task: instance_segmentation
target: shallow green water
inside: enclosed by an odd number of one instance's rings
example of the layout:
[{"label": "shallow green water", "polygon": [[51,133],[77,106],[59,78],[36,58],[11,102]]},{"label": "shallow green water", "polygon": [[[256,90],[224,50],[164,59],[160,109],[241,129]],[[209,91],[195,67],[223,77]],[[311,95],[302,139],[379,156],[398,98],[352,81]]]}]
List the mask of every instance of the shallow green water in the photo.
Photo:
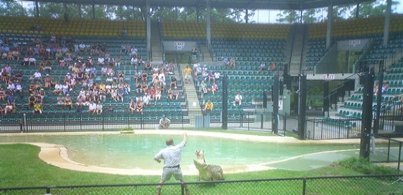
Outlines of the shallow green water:
[{"label": "shallow green water", "polygon": [[[119,135],[43,135],[7,136],[0,136],[0,142],[43,142],[63,145],[68,149],[69,157],[74,161],[90,165],[119,168],[133,168],[137,167],[145,169],[150,169],[159,168],[162,166],[153,160],[154,155],[161,149],[165,147],[165,140],[169,137],[165,135],[146,135],[123,134]],[[182,165],[192,165],[195,158],[195,151],[202,149],[205,153],[207,163],[225,165],[245,165],[269,162],[289,158],[298,155],[330,150],[353,149],[359,148],[357,145],[288,144],[270,143],[263,143],[244,141],[238,141],[227,139],[200,137],[189,136],[187,145],[182,156]],[[179,143],[183,136],[174,136],[175,143]]]}]

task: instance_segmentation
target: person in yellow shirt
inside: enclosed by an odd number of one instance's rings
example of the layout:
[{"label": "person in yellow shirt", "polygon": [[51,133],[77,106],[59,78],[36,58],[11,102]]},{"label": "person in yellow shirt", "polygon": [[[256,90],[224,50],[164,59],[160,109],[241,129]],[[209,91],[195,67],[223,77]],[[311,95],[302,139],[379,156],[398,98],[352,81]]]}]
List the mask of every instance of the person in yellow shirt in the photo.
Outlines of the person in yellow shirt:
[{"label": "person in yellow shirt", "polygon": [[214,107],[214,105],[209,99],[208,102],[205,103],[204,107],[204,111],[207,112],[207,113],[212,111]]},{"label": "person in yellow shirt", "polygon": [[186,83],[187,83],[191,82],[192,76],[191,78],[192,72],[192,68],[190,66],[186,66],[183,71],[184,75],[185,84]]}]

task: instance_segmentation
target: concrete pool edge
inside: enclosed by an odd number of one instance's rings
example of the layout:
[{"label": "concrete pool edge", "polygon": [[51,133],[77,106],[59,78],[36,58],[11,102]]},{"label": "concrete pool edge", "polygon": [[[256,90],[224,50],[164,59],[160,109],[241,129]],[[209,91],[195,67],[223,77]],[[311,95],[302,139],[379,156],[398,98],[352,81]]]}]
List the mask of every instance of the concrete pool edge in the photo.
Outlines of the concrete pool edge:
[{"label": "concrete pool edge", "polygon": [[[76,162],[70,159],[66,148],[62,145],[44,143],[40,143],[18,142],[21,143],[34,145],[40,147],[39,158],[48,164],[61,168],[71,170],[84,172],[99,173],[122,175],[139,175],[137,176],[146,175],[160,175],[162,170],[160,169],[143,169],[139,168],[129,169],[123,169],[88,165]],[[303,141],[290,137],[267,136],[255,135],[250,135],[229,133],[209,132],[174,130],[141,130],[139,131],[134,131],[135,134],[158,134],[179,135],[186,133],[190,136],[203,136],[250,141],[286,143],[329,143],[327,144],[336,143],[359,143],[359,140],[326,140],[325,142],[321,141]],[[223,166],[225,174],[248,172],[261,171],[275,169],[274,167],[270,167],[269,165],[277,162],[266,162],[268,163],[254,164],[243,166]],[[71,133],[34,133],[37,135],[61,135],[65,134],[72,135],[99,134],[120,134],[120,132],[73,132]],[[186,175],[197,175],[198,173],[195,167],[189,167],[183,167],[183,173]],[[304,154],[282,160],[282,161],[293,160],[312,154]],[[14,136],[20,134],[10,134],[10,136]],[[338,152],[336,151],[324,151],[327,152]]]}]

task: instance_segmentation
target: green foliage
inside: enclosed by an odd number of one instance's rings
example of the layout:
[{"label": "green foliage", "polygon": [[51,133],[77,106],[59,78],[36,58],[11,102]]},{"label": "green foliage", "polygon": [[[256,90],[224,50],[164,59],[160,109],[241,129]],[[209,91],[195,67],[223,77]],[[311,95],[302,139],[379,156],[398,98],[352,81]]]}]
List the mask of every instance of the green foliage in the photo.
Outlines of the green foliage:
[{"label": "green foliage", "polygon": [[277,22],[284,23],[298,23],[300,20],[300,16],[296,10],[285,10],[277,14]]},{"label": "green foliage", "polygon": [[3,0],[5,1],[0,1],[0,16],[25,16],[32,12],[32,9],[26,8],[25,8],[19,3],[13,0]]},{"label": "green foliage", "polygon": [[364,174],[377,175],[393,174],[397,174],[397,171],[394,169],[389,168],[381,166],[376,165],[372,163],[365,159],[361,158],[349,158],[349,159],[339,162],[339,166],[340,165],[348,169],[350,169]]}]

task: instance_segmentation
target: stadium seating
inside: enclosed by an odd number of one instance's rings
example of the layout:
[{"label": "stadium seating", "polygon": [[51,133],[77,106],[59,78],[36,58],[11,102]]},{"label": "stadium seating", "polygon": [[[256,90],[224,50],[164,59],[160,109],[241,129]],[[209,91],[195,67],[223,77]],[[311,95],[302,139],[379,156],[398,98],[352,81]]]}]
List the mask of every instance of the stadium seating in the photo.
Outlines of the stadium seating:
[{"label": "stadium seating", "polygon": [[67,22],[59,19],[55,19],[23,17],[10,17],[2,16],[0,19],[0,32],[4,33],[23,34],[27,35],[32,34],[48,35],[67,36],[101,36],[114,37],[125,36],[141,38],[145,38],[145,26],[143,21],[134,20],[122,21],[94,20],[70,20]]}]

